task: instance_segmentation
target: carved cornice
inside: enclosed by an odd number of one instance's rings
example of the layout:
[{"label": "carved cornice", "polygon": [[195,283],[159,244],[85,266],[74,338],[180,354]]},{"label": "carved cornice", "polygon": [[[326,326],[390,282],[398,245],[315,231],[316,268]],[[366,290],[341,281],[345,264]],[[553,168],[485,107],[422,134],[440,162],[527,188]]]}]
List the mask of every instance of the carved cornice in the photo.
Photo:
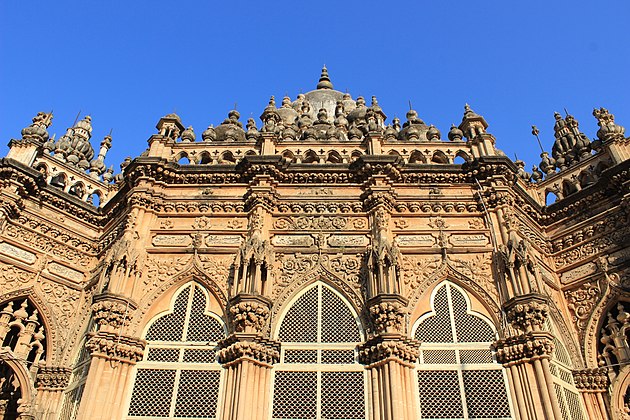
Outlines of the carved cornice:
[{"label": "carved cornice", "polygon": [[510,364],[515,364],[524,363],[536,358],[550,358],[554,348],[551,334],[547,332],[531,332],[531,333],[510,337],[501,340],[497,340],[493,345],[496,350],[497,361],[505,365]]},{"label": "carved cornice", "polygon": [[72,370],[71,368],[65,367],[43,366],[38,369],[36,380],[36,387],[41,390],[58,391],[64,390],[68,385]]},{"label": "carved cornice", "polygon": [[594,368],[592,369],[574,370],[573,373],[574,382],[577,389],[583,392],[607,392],[610,381],[606,368]]},{"label": "carved cornice", "polygon": [[351,172],[355,174],[357,181],[361,182],[375,176],[386,176],[390,181],[394,182],[400,180],[400,167],[402,163],[402,159],[398,156],[388,155],[363,155],[350,164],[349,168]]},{"label": "carved cornice", "polygon": [[359,362],[365,365],[370,365],[392,359],[408,364],[413,367],[419,356],[419,348],[420,342],[405,337],[399,334],[381,334],[369,340],[365,343],[359,346]]},{"label": "carved cornice", "polygon": [[139,339],[111,332],[100,331],[96,333],[89,333],[86,347],[93,357],[101,357],[115,360],[127,363],[135,363],[143,358],[144,350],[146,346],[146,341]]},{"label": "carved cornice", "polygon": [[242,359],[250,359],[265,365],[271,365],[278,362],[280,358],[280,343],[269,339],[264,338],[258,334],[252,334],[237,333],[229,335],[226,339],[219,342],[218,358],[220,363],[225,364],[236,362]]}]

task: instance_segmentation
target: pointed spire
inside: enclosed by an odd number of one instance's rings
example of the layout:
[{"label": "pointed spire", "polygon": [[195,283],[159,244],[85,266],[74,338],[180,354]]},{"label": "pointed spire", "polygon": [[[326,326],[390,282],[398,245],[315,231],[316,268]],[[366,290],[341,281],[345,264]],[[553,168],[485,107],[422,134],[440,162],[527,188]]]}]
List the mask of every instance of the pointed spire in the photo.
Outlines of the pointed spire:
[{"label": "pointed spire", "polygon": [[333,89],[333,85],[329,77],[328,72],[328,71],[325,65],[324,65],[322,69],[321,74],[319,81],[317,85],[317,89]]}]

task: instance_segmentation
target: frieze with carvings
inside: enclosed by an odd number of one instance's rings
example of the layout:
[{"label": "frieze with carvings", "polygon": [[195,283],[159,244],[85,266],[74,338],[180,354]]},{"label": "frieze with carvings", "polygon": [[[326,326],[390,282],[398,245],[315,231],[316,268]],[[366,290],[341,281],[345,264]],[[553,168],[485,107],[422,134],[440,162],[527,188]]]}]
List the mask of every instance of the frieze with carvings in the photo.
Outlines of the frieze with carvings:
[{"label": "frieze with carvings", "polygon": [[61,259],[73,264],[84,267],[89,266],[91,258],[85,252],[81,252],[59,242],[37,233],[31,231],[23,227],[9,224],[5,228],[5,236],[15,239],[27,244],[40,251]]},{"label": "frieze with carvings", "polygon": [[595,222],[590,222],[589,225],[582,227],[562,236],[553,239],[553,252],[558,252],[579,244],[596,236],[602,235],[617,230],[627,228],[627,219],[625,215],[617,214],[610,214],[603,219]]},{"label": "frieze with carvings", "polygon": [[281,230],[313,230],[317,231],[324,230],[331,230],[335,231],[339,230],[358,229],[356,220],[365,220],[342,216],[322,216],[307,216],[285,217],[281,217],[275,220],[273,225],[274,229]]},{"label": "frieze with carvings", "polygon": [[5,242],[0,242],[0,253],[6,256],[9,256],[18,260],[26,263],[31,264],[35,263],[36,259],[36,255],[35,254]]},{"label": "frieze with carvings", "polygon": [[613,231],[608,235],[599,237],[591,241],[578,246],[570,250],[559,254],[552,258],[557,269],[582,260],[599,253],[607,249],[621,244],[624,239],[628,234],[628,229]]},{"label": "frieze with carvings", "polygon": [[578,289],[565,291],[564,293],[567,300],[567,305],[572,315],[573,321],[580,337],[583,337],[586,326],[595,306],[601,297],[601,290],[599,286],[596,282],[587,282],[580,286]]},{"label": "frieze with carvings", "polygon": [[280,202],[277,206],[278,211],[282,213],[307,213],[305,214],[314,213],[363,213],[363,207],[360,202],[311,202],[307,203],[289,202]]},{"label": "frieze with carvings", "polygon": [[331,235],[327,240],[328,245],[331,247],[366,247],[370,242],[367,236],[363,235]]},{"label": "frieze with carvings", "polygon": [[459,213],[472,212],[476,213],[480,211],[480,209],[476,203],[464,202],[451,202],[441,201],[439,202],[431,201],[425,202],[397,202],[394,208],[398,213],[443,213],[450,213],[448,212]]},{"label": "frieze with carvings", "polygon": [[314,245],[315,241],[311,235],[275,235],[271,240],[272,245],[282,247],[310,247]]}]

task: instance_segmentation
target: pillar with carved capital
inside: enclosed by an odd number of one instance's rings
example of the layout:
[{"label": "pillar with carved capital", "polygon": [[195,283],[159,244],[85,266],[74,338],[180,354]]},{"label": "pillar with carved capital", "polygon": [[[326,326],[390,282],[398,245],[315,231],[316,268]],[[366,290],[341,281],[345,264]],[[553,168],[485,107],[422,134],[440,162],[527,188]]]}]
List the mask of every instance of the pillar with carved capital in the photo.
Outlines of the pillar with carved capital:
[{"label": "pillar with carved capital", "polygon": [[129,389],[132,369],[135,364],[142,359],[146,342],[139,338],[129,336],[124,333],[132,312],[136,307],[135,303],[118,295],[108,294],[102,294],[95,297],[92,308],[93,318],[99,327],[97,332],[88,334],[86,346],[91,356],[90,366],[77,418],[83,418],[97,420],[120,419],[123,415],[122,410],[124,406],[124,391]]},{"label": "pillar with carved capital", "polygon": [[227,338],[219,343],[218,359],[226,368],[223,420],[266,420],[269,416],[271,377],[271,371],[273,364],[279,361],[280,344],[264,336],[262,332],[268,320],[272,302],[269,297],[271,293],[271,266],[274,259],[273,248],[268,239],[271,213],[276,197],[275,192],[276,182],[269,175],[256,175],[250,184],[245,199],[246,206],[249,210],[247,238],[239,250],[235,263],[228,307],[229,325],[231,333]]},{"label": "pillar with carved capital", "polygon": [[414,373],[415,363],[419,355],[419,342],[407,338],[400,333],[404,322],[404,314],[400,307],[387,303],[381,302],[369,310],[379,326],[379,334],[370,339],[359,348],[359,360],[367,367],[368,375],[370,410],[370,420],[412,420],[416,418],[415,414],[417,397],[414,388]]},{"label": "pillar with carved capital", "polygon": [[39,368],[36,378],[36,383],[37,393],[35,403],[35,411],[40,414],[40,420],[52,420],[58,417],[64,390],[65,390],[68,384],[72,370],[67,367],[44,366]]},{"label": "pillar with carved capital", "polygon": [[369,396],[371,420],[415,420],[417,396],[414,390],[414,370],[419,351],[419,342],[407,338],[406,331],[407,299],[403,297],[404,291],[400,276],[401,253],[392,235],[390,223],[391,213],[396,201],[396,194],[392,187],[392,179],[397,176],[395,162],[384,161],[372,161],[363,167],[372,172],[364,185],[363,203],[370,217],[371,229],[371,245],[367,252],[366,261],[368,270],[366,282],[366,302],[372,324],[372,335],[359,349],[359,359],[368,369]]},{"label": "pillar with carved capital", "polygon": [[607,395],[609,384],[609,378],[606,368],[593,368],[573,371],[573,376],[575,384],[582,397],[589,419],[606,419],[610,418],[610,408],[608,404],[609,399]]},{"label": "pillar with carved capital", "polygon": [[531,294],[511,299],[503,305],[510,327],[511,335],[494,343],[497,353],[497,361],[503,364],[507,371],[510,388],[515,406],[516,419],[548,419],[553,418],[560,419],[562,416],[555,392],[549,362],[554,348],[552,334],[543,330],[543,326],[548,315],[548,307],[546,298],[540,295]]}]

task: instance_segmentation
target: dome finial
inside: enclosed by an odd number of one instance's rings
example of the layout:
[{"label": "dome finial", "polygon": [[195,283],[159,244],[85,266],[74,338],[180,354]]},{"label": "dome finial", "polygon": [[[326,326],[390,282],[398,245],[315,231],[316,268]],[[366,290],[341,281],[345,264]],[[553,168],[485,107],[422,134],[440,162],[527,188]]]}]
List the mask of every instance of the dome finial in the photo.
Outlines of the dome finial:
[{"label": "dome finial", "polygon": [[328,73],[327,67],[324,65],[322,69],[321,74],[319,81],[317,85],[317,89],[333,89],[333,85],[330,80]]}]

